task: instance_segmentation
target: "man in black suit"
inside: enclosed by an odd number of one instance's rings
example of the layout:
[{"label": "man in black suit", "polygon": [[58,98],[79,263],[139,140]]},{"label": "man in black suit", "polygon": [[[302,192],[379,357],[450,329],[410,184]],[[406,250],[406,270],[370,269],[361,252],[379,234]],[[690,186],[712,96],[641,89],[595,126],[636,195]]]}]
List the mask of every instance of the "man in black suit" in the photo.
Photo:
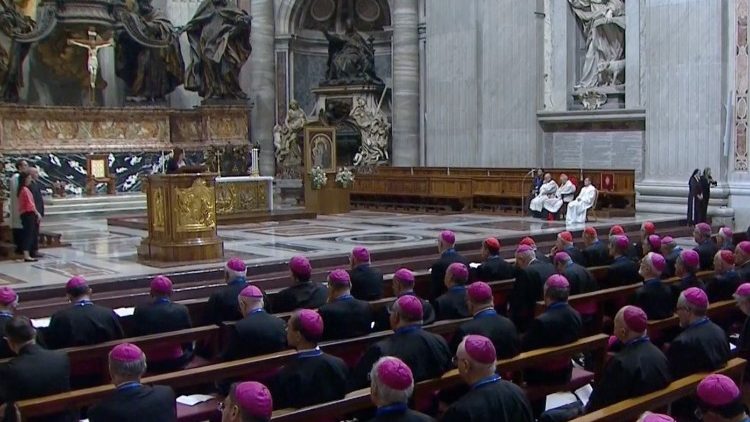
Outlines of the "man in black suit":
[{"label": "man in black suit", "polygon": [[410,368],[402,361],[395,357],[383,357],[376,362],[370,372],[370,383],[372,403],[377,407],[376,416],[368,422],[435,422],[433,418],[416,411],[409,409],[408,404],[414,388],[414,379]]},{"label": "man in black suit", "polygon": [[88,417],[91,422],[128,422],[132,421],[147,422],[164,422],[177,421],[175,395],[173,390],[167,386],[150,386],[141,384],[140,380],[146,369],[146,356],[139,347],[129,343],[123,343],[114,347],[109,354],[109,371],[112,382],[116,387],[115,392],[91,408],[88,413]]},{"label": "man in black suit", "polygon": [[719,249],[715,242],[711,239],[712,231],[711,226],[706,223],[699,223],[694,227],[693,237],[698,246],[693,249],[700,255],[700,268],[703,270],[713,270],[713,260],[714,256]]},{"label": "man in black suit", "polygon": [[555,267],[550,263],[546,263],[538,260],[533,249],[526,245],[520,245],[516,251],[515,255],[516,261],[516,265],[518,269],[515,282],[509,298],[510,317],[520,332],[524,331],[531,320],[533,320],[535,302],[542,299],[544,284],[547,278],[555,273]]},{"label": "man in black suit", "polygon": [[303,308],[308,309],[315,309],[325,304],[328,296],[327,287],[320,283],[311,281],[312,269],[310,262],[305,256],[294,256],[289,263],[290,273],[293,280],[293,285],[283,290],[277,294],[271,308],[276,313],[289,312],[294,310]]},{"label": "man in black suit", "polygon": [[736,268],[741,280],[744,282],[750,281],[750,241],[742,241],[736,246],[735,251],[735,262]]},{"label": "man in black suit", "polygon": [[[150,292],[153,301],[147,304],[136,306],[133,315],[133,327],[134,335],[139,336],[188,329],[192,327],[190,316],[188,310],[184,305],[172,302],[170,298],[172,293],[172,283],[170,279],[161,275],[156,277],[151,281]],[[175,343],[151,348],[147,350],[147,362],[149,371],[153,373],[170,372],[184,368],[192,358],[192,343],[183,344]]]},{"label": "man in black suit", "polygon": [[558,234],[555,245],[551,248],[550,259],[551,261],[557,252],[564,252],[568,254],[574,262],[580,265],[586,265],[586,261],[582,252],[574,246],[572,233],[568,231],[564,231]]},{"label": "man in black suit", "polygon": [[491,237],[484,240],[480,251],[482,262],[477,268],[472,270],[472,279],[487,282],[492,281],[512,279],[515,275],[515,268],[508,262],[499,255],[500,243],[496,238]]},{"label": "man in black suit", "polygon": [[[526,351],[549,347],[560,346],[574,342],[580,338],[582,330],[582,321],[580,315],[567,303],[570,285],[565,277],[555,273],[547,279],[544,288],[544,300],[547,310],[532,321],[522,338],[522,350]],[[572,366],[568,357],[558,359],[549,359],[544,366],[526,369],[524,379],[530,384],[563,384],[569,382],[572,371]]]},{"label": "man in black suit", "polygon": [[[35,206],[40,215],[44,217],[45,213],[44,208],[44,198],[43,198],[41,182],[39,180],[39,172],[36,166],[29,167],[29,174],[33,182],[29,186],[34,200]],[[39,240],[38,236],[33,238],[30,250],[30,254],[32,258],[38,258],[44,256],[38,252],[39,246]],[[40,226],[41,220],[38,218],[36,222],[37,226],[36,233],[40,233]]]},{"label": "man in black suit", "polygon": [[[0,403],[12,403],[17,401],[66,392],[70,390],[70,366],[67,354],[57,351],[49,351],[36,344],[36,331],[27,317],[19,316],[14,318],[5,325],[5,338],[10,348],[16,357],[5,363],[0,363]],[[61,413],[33,419],[38,422],[69,422],[75,421],[79,419],[68,413]]]},{"label": "man in black suit", "polygon": [[733,298],[733,295],[741,283],[740,277],[735,268],[735,259],[734,255],[731,251],[723,249],[716,253],[714,260],[714,264],[715,276],[706,283],[706,291],[710,302],[729,300]]},{"label": "man in black suit", "polygon": [[674,300],[671,288],[667,285],[663,283],[660,276],[666,267],[666,261],[661,255],[652,252],[646,255],[641,261],[639,273],[644,279],[643,286],[638,288],[629,303],[643,310],[646,314],[649,320],[657,320],[666,318],[672,316],[674,311]]},{"label": "man in black suit", "polygon": [[584,229],[582,239],[585,247],[582,252],[586,262],[586,267],[591,267],[609,265],[611,261],[609,254],[607,245],[599,239],[595,228],[589,226]]},{"label": "man in black suit", "polygon": [[415,277],[412,271],[405,268],[401,268],[394,273],[392,281],[392,286],[393,294],[396,299],[392,302],[380,308],[380,310],[375,316],[375,326],[374,331],[381,331],[390,329],[390,315],[392,312],[392,306],[398,298],[407,295],[416,297],[420,300],[423,310],[423,325],[429,325],[435,322],[435,313],[433,307],[428,301],[418,297],[414,291]]},{"label": "man in black suit", "polygon": [[466,284],[468,280],[468,269],[464,264],[455,262],[449,265],[445,273],[445,278],[444,282],[447,289],[445,293],[435,299],[433,304],[435,309],[437,320],[441,320],[465,318],[470,317],[466,302]]},{"label": "man in black suit", "polygon": [[325,327],[323,335],[324,340],[346,339],[365,335],[371,332],[373,320],[372,311],[369,303],[355,298],[350,292],[351,286],[349,275],[344,269],[338,269],[331,272],[328,277],[328,303],[318,308]]},{"label": "man in black suit", "polygon": [[643,395],[665,388],[672,380],[669,363],[664,353],[651,342],[646,334],[648,323],[646,313],[640,308],[633,306],[624,306],[616,315],[614,321],[614,334],[622,345],[621,349],[607,362],[600,379],[595,385],[586,408],[587,412],[592,412],[627,399]]},{"label": "man in black suit", "polygon": [[123,331],[120,325],[118,317],[113,310],[93,303],[91,299],[92,291],[83,277],[77,276],[70,279],[65,286],[68,299],[73,305],[66,309],[61,310],[53,314],[44,336],[45,344],[52,349],[59,349],[69,347],[91,345],[123,338]]},{"label": "man in black suit", "polygon": [[253,285],[248,285],[239,295],[238,300],[240,310],[245,317],[230,327],[229,341],[221,356],[222,361],[227,361],[277,352],[286,348],[286,323],[281,319],[264,311],[263,293],[259,288]]},{"label": "man in black suit", "polygon": [[240,319],[244,316],[240,312],[237,298],[239,294],[248,284],[246,277],[247,271],[246,265],[244,261],[238,258],[231,258],[225,265],[225,281],[227,285],[219,290],[210,295],[204,315],[205,324],[220,324],[225,321],[235,321]]},{"label": "man in black suit", "polygon": [[609,238],[609,254],[613,257],[613,261],[609,266],[607,273],[606,286],[602,287],[615,287],[635,283],[640,280],[638,273],[638,264],[627,256],[627,251],[630,246],[629,239],[623,235],[616,235]]},{"label": "man in black suit", "polygon": [[450,264],[457,262],[461,263],[468,267],[469,263],[468,260],[456,252],[455,247],[455,234],[451,231],[446,230],[440,233],[437,240],[438,250],[440,257],[431,267],[431,284],[430,295],[431,299],[435,299],[447,290],[444,283],[446,270]]},{"label": "man in black suit", "polygon": [[676,241],[671,236],[666,236],[661,239],[661,253],[666,261],[666,266],[662,276],[664,278],[670,278],[676,275],[676,262],[683,249],[677,245]]},{"label": "man in black suit", "polygon": [[[11,287],[2,287],[0,290],[0,338],[4,337],[5,327],[10,320],[14,317],[18,303],[18,295]],[[6,341],[0,341],[0,360],[14,356]]]},{"label": "man in black suit", "polygon": [[270,421],[272,414],[274,405],[272,396],[270,390],[260,383],[252,381],[238,383],[232,384],[221,409],[222,415],[221,422],[266,422]]},{"label": "man in black suit", "polygon": [[352,251],[349,256],[351,268],[349,272],[352,284],[351,293],[356,299],[367,301],[379,300],[383,296],[383,274],[371,267],[370,254],[366,248],[357,245]]},{"label": "man in black suit", "polygon": [[274,378],[270,386],[274,400],[274,404],[277,409],[304,407],[340,399],[346,394],[346,388],[349,370],[342,359],[322,352],[318,346],[324,332],[325,325],[321,315],[312,310],[303,309],[297,311],[290,317],[287,332],[287,343],[297,350],[297,357],[289,362]]},{"label": "man in black suit", "polygon": [[492,288],[484,282],[474,282],[467,289],[467,300],[469,311],[473,316],[472,320],[464,323],[458,328],[452,338],[450,343],[451,351],[455,354],[459,344],[466,335],[479,335],[489,338],[492,342],[497,352],[497,359],[507,359],[520,354],[520,340],[515,326],[511,320],[498,314],[494,309]]},{"label": "man in black suit", "polygon": [[423,312],[421,302],[417,297],[406,295],[401,297],[394,303],[390,317],[391,326],[394,331],[393,335],[370,346],[367,350],[354,369],[350,381],[350,390],[367,387],[368,383],[367,377],[374,363],[384,356],[391,356],[398,357],[411,368],[416,382],[440,376],[450,368],[451,362],[451,354],[444,337],[422,330],[422,318]]}]

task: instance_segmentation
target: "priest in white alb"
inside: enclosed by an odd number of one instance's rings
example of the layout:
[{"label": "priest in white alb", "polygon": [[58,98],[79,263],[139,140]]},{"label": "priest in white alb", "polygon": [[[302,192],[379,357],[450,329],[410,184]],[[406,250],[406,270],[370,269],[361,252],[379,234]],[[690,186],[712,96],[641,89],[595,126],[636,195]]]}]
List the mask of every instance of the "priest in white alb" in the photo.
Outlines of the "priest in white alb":
[{"label": "priest in white alb", "polygon": [[584,185],[576,199],[568,204],[566,216],[566,224],[570,225],[577,224],[585,224],[586,218],[587,210],[593,206],[597,195],[597,190],[591,183],[591,179],[587,177],[584,180]]},{"label": "priest in white alb", "polygon": [[544,208],[551,214],[555,214],[560,211],[561,207],[566,203],[570,203],[573,199],[576,191],[576,186],[571,182],[566,174],[560,174],[560,184],[554,196],[547,199],[544,203]]},{"label": "priest in white alb", "polygon": [[544,181],[539,190],[539,194],[530,201],[530,209],[535,217],[541,217],[541,213],[544,207],[545,201],[551,197],[553,198],[558,188],[557,183],[552,179],[551,174],[548,173],[544,175]]}]

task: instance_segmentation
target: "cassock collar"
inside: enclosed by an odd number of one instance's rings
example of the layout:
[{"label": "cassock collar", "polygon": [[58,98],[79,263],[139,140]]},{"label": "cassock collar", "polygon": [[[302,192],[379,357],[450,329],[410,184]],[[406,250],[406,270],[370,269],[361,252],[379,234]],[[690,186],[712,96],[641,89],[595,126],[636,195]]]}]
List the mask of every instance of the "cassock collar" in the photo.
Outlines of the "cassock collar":
[{"label": "cassock collar", "polygon": [[346,295],[342,295],[334,299],[334,302],[344,301],[353,299],[353,296],[350,294],[344,294]]},{"label": "cassock collar", "polygon": [[445,257],[449,255],[456,254],[456,252],[455,248],[448,248],[442,252],[441,257]]},{"label": "cassock collar", "polygon": [[710,321],[708,317],[703,317],[689,324],[685,329],[685,330],[699,326],[703,325],[709,322]]},{"label": "cassock collar", "polygon": [[155,299],[153,303],[156,304],[167,304],[171,303],[170,299],[166,297],[162,297]]},{"label": "cassock collar", "polygon": [[473,315],[473,318],[476,319],[494,316],[498,314],[497,313],[494,308],[489,307],[491,308],[486,308],[477,312]]},{"label": "cassock collar", "polygon": [[142,383],[135,381],[131,381],[133,382],[128,382],[122,383],[117,386],[116,387],[117,391],[123,392],[141,387]]},{"label": "cassock collar", "polygon": [[241,284],[246,284],[246,277],[238,277],[236,278],[235,278],[228,283],[228,285],[233,286],[235,286]]},{"label": "cassock collar", "polygon": [[13,313],[5,311],[0,311],[0,317],[13,318]]},{"label": "cassock collar", "polygon": [[501,258],[499,254],[495,255],[489,255],[487,259],[488,261],[491,260],[499,259]]},{"label": "cassock collar", "polygon": [[628,258],[628,257],[624,255],[620,255],[613,259],[615,260],[615,261],[623,259],[627,260]]},{"label": "cassock collar", "polygon": [[499,375],[495,374],[494,375],[484,378],[473,384],[471,387],[472,390],[483,387],[484,386],[498,382],[501,378]]},{"label": "cassock collar", "polygon": [[662,282],[661,279],[656,278],[652,278],[644,281],[644,286],[652,286],[661,285]]},{"label": "cassock collar", "polygon": [[624,343],[625,347],[642,343],[650,341],[650,338],[646,335],[642,336],[634,339],[632,339]]},{"label": "cassock collar", "polygon": [[555,309],[560,308],[562,308],[568,305],[568,303],[566,302],[556,302],[551,304],[546,308],[545,312]]},{"label": "cassock collar", "polygon": [[389,405],[377,408],[376,412],[376,416],[379,416],[393,414],[400,414],[405,413],[408,408],[407,403],[394,403]]},{"label": "cassock collar", "polygon": [[82,307],[90,305],[93,305],[93,301],[92,301],[89,299],[81,299],[83,300],[76,301],[74,304],[74,306]]},{"label": "cassock collar", "polygon": [[259,308],[252,310],[249,312],[248,312],[247,316],[253,315],[262,312],[264,312],[264,309],[262,308]]},{"label": "cassock collar", "polygon": [[300,359],[314,357],[321,356],[322,352],[319,347],[316,346],[314,349],[311,349],[299,350],[297,354],[297,358]]},{"label": "cassock collar", "polygon": [[466,286],[464,285],[454,285],[448,289],[448,291],[453,292],[463,292],[466,290]]},{"label": "cassock collar", "polygon": [[414,324],[406,326],[401,327],[394,330],[394,334],[405,334],[417,331],[422,329],[421,325],[417,323],[418,324]]}]

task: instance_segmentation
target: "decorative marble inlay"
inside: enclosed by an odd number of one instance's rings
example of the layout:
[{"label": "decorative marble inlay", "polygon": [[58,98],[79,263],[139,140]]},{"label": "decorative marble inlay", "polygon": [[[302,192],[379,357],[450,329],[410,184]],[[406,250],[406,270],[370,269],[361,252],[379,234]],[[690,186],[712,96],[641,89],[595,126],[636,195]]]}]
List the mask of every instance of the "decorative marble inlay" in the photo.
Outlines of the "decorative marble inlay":
[{"label": "decorative marble inlay", "polygon": [[349,236],[336,237],[334,241],[339,242],[353,244],[368,244],[366,245],[395,243],[410,242],[422,240],[422,236],[412,235],[393,234],[388,233],[384,234],[368,234]]},{"label": "decorative marble inlay", "polygon": [[116,272],[105,268],[73,260],[70,261],[62,259],[48,260],[45,259],[33,264],[32,267],[61,275],[65,277],[81,276],[86,277],[111,275],[116,274]]},{"label": "decorative marble inlay", "polygon": [[748,85],[749,77],[748,73],[749,69],[748,54],[748,0],[736,0],[736,41],[735,64],[735,161],[735,171],[748,171],[748,150],[747,140],[748,118]]}]

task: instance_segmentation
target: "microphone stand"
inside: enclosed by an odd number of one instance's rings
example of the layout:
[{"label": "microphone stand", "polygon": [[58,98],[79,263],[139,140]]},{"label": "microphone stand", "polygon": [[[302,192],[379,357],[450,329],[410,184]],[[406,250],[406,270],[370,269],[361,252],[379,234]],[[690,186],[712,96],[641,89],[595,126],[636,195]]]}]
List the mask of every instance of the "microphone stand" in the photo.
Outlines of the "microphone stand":
[{"label": "microphone stand", "polygon": [[521,187],[522,191],[522,203],[521,216],[523,216],[526,209],[526,200],[527,196],[526,195],[524,185],[525,187],[525,181],[528,176],[534,172],[534,170],[533,169],[526,173],[522,179]]}]

